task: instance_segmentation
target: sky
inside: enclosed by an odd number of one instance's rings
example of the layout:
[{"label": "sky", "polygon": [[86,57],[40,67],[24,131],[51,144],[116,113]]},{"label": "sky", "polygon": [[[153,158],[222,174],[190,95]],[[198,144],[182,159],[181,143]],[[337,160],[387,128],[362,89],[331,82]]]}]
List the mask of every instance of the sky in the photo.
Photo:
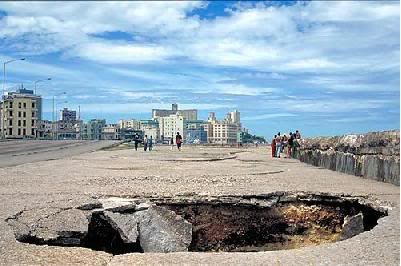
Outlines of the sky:
[{"label": "sky", "polygon": [[29,89],[33,89],[35,80],[51,78],[51,80],[37,83],[37,93],[43,96],[43,118],[52,118],[52,97],[66,91],[65,96],[56,96],[57,108],[66,107],[76,109],[80,106],[82,119],[105,118],[109,124],[127,118],[150,119],[152,108],[171,108],[171,103],[178,103],[180,109],[197,108],[199,119],[206,119],[208,112],[215,111],[218,119],[222,119],[226,113],[235,109],[240,110],[242,124],[252,133],[269,138],[278,131],[287,132],[298,129],[306,136],[338,135],[400,128],[400,8],[398,1],[322,1],[302,2],[290,1],[244,2],[226,1],[92,2],[0,2],[0,62],[21,58],[27,59],[6,64],[6,78],[4,84],[7,92],[22,83]]}]

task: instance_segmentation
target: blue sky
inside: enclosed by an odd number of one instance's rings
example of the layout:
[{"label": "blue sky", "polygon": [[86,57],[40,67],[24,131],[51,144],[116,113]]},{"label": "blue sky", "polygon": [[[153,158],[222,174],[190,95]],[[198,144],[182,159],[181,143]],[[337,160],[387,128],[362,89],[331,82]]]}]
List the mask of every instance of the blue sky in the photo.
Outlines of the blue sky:
[{"label": "blue sky", "polygon": [[298,128],[306,136],[360,133],[376,130],[399,129],[400,103],[400,2],[345,1],[281,2],[190,1],[184,2],[46,2],[34,3],[0,2],[0,62],[25,56],[27,60],[7,64],[6,89],[22,82],[31,89],[35,80],[51,77],[51,81],[39,83],[38,92],[44,99],[44,118],[51,119],[51,97],[66,90],[67,95],[59,98],[59,105],[77,109],[80,104],[82,119],[105,118],[110,123],[127,118],[149,118],[152,108],[170,108],[171,103],[176,102],[182,108],[198,108],[200,119],[206,119],[208,111],[214,111],[222,119],[225,113],[234,109],[240,110],[242,123],[255,134],[271,137],[277,131],[287,132]]}]

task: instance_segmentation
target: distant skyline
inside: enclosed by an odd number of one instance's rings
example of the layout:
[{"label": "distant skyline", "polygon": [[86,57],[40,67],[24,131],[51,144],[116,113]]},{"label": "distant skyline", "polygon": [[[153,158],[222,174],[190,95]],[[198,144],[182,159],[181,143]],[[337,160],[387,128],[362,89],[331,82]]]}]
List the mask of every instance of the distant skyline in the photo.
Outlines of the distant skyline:
[{"label": "distant skyline", "polygon": [[214,111],[220,120],[229,111],[240,110],[242,124],[254,134],[270,137],[278,131],[285,132],[298,129],[306,136],[335,135],[400,128],[400,2],[346,1],[278,2],[191,1],[161,2],[42,2],[38,3],[0,2],[0,62],[25,57],[26,60],[7,64],[6,89],[22,83],[29,89],[33,89],[35,80],[49,78],[53,80],[38,83],[38,93],[44,97],[43,118],[50,120],[52,112],[51,97],[66,90],[67,94],[58,101],[68,101],[65,107],[77,110],[80,104],[82,119],[104,118],[110,123],[129,118],[150,119],[152,108],[171,108],[171,103],[178,103],[181,109],[199,109],[199,119],[207,119],[207,112]]}]

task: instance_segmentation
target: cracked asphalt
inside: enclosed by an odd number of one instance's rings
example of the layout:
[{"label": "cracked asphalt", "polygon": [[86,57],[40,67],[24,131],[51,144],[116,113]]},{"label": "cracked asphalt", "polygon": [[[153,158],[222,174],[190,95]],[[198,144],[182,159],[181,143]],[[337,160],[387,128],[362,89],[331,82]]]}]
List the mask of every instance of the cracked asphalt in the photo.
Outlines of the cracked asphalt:
[{"label": "cracked asphalt", "polygon": [[[46,152],[54,155],[52,160],[43,161],[41,157],[26,163],[21,159],[22,164],[0,168],[0,265],[68,265],[77,264],[100,265],[125,265],[130,264],[153,265],[167,264],[286,265],[399,265],[400,255],[400,236],[399,215],[400,195],[399,187],[392,185],[315,167],[301,163],[293,159],[271,158],[269,148],[265,147],[242,149],[183,146],[183,152],[171,151],[169,147],[156,146],[152,152],[136,151],[131,149],[100,151],[85,153],[83,148],[80,152],[59,154],[57,150]],[[193,252],[164,254],[160,253],[113,255],[88,249],[75,247],[36,246],[17,242],[10,226],[6,223],[5,219],[23,210],[62,208],[78,206],[94,197],[116,196],[123,197],[155,197],[181,195],[200,195],[209,196],[257,194],[268,193],[278,191],[294,191],[342,194],[366,197],[380,205],[389,209],[389,215],[379,220],[379,224],[371,230],[344,241],[290,250],[249,253],[197,253]],[[1,160],[4,166],[8,160],[15,160],[15,156],[2,156]]]}]

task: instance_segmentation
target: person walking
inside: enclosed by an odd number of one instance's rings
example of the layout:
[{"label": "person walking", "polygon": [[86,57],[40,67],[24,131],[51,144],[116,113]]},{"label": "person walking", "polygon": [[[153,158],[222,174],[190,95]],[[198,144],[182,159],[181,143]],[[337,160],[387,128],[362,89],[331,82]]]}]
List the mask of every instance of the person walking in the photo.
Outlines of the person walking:
[{"label": "person walking", "polygon": [[138,146],[140,139],[139,141],[139,136],[136,132],[134,136],[134,142],[136,152],[137,150]]},{"label": "person walking", "polygon": [[152,136],[151,135],[148,139],[148,144],[147,142],[148,146],[148,150],[151,151],[152,150],[153,142]]},{"label": "person walking", "polygon": [[146,134],[143,140],[144,150],[145,151],[147,151],[148,143],[148,138]]},{"label": "person walking", "polygon": [[274,135],[274,136],[271,143],[272,155],[272,157],[277,157],[275,156],[276,150],[276,139],[277,135]]},{"label": "person walking", "polygon": [[281,145],[282,139],[280,135],[280,133],[279,131],[276,137],[276,157],[279,158],[280,158],[281,149]]},{"label": "person walking", "polygon": [[182,137],[179,132],[177,132],[176,139],[176,144],[179,151],[181,151],[182,139]]}]

